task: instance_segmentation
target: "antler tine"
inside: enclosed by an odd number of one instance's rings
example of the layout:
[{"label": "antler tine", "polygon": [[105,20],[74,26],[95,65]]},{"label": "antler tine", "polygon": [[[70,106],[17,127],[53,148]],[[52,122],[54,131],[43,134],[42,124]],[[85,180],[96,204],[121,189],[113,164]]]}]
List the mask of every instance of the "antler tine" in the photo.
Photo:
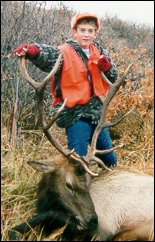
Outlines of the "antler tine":
[{"label": "antler tine", "polygon": [[52,119],[48,124],[43,127],[44,130],[48,130],[54,123],[58,117],[61,112],[64,108],[67,101],[67,98],[66,98],[63,103],[62,105],[57,112],[52,118]]},{"label": "antler tine", "polygon": [[26,68],[27,60],[26,61],[25,56],[23,56],[19,58],[19,66],[20,72],[23,78],[36,90],[40,87],[40,83],[38,83],[31,78],[28,73]]},{"label": "antler tine", "polygon": [[[113,123],[109,122],[106,122],[106,113],[108,106],[110,102],[125,80],[126,76],[128,73],[132,65],[132,62],[127,68],[121,78],[119,77],[117,82],[113,84],[109,81],[105,75],[101,72],[102,79],[109,85],[109,89],[105,99],[103,102],[103,106],[102,113],[101,117],[93,135],[90,149],[91,157],[89,157],[89,161],[94,160],[94,155],[98,154],[102,154],[109,153],[118,148],[122,146],[119,146],[112,148],[108,150],[102,151],[97,150],[96,147],[97,139],[102,129],[106,127],[110,127],[115,125],[122,121],[125,117],[133,111],[133,110],[130,111],[124,115],[118,120]],[[105,168],[108,169],[108,167]]]},{"label": "antler tine", "polygon": [[103,162],[104,161],[102,161],[97,157],[95,155],[89,154],[91,155],[87,155],[84,157],[82,157],[82,159],[86,164],[90,164],[91,163],[92,164],[97,163],[107,170],[110,171],[112,170],[106,166]]},{"label": "antler tine", "polygon": [[31,86],[32,84],[33,88],[37,91],[35,92],[40,92],[44,89],[47,84],[55,74],[61,65],[63,60],[63,56],[62,53],[61,53],[58,58],[51,72],[39,83],[33,80],[29,75],[26,68],[26,61],[25,56],[20,57],[19,60],[19,64],[21,73],[24,79],[26,79]]},{"label": "antler tine", "polygon": [[[59,67],[62,59],[62,54],[60,54],[58,60],[57,60],[55,65],[51,72],[49,73],[47,77],[43,78],[45,79],[40,83],[38,83],[31,78],[28,73],[26,67],[26,62],[25,57],[23,57],[19,58],[19,63],[22,76],[24,76],[24,77],[28,83],[32,85],[36,92],[36,94],[38,106],[39,117],[41,122],[43,131],[45,135],[53,146],[62,154],[66,156],[68,155],[68,152],[64,149],[61,146],[50,132],[49,129],[54,122],[53,120],[48,124],[46,124],[44,112],[44,104],[43,100],[44,96],[44,88],[45,86],[53,75],[55,74]],[[58,111],[57,117],[64,107],[65,103]]]},{"label": "antler tine", "polygon": [[63,54],[61,53],[58,57],[58,58],[51,72],[45,77],[41,83],[42,87],[42,88],[46,86],[46,85],[51,79],[51,77],[55,75],[55,74],[62,64],[63,60]]},{"label": "antler tine", "polygon": [[115,126],[121,122],[123,119],[124,121],[124,117],[125,118],[136,109],[134,108],[132,109],[126,113],[121,117],[115,121],[113,122],[107,122],[107,123],[106,127],[110,127]]},{"label": "antler tine", "polygon": [[109,86],[109,87],[113,86],[114,88],[114,86],[119,88],[123,83],[124,82],[127,75],[130,69],[133,64],[132,62],[130,65],[129,63],[129,65],[121,77],[119,75],[118,80],[115,84],[114,82],[114,84],[110,82],[103,72],[100,72],[102,78]]},{"label": "antler tine", "polygon": [[88,174],[91,174],[89,175],[96,177],[94,176],[98,176],[98,173],[95,173],[90,170],[86,164],[85,159],[84,161],[83,157],[78,157],[78,155],[74,153],[69,157],[72,158],[77,161],[82,165],[86,172],[88,172]]}]

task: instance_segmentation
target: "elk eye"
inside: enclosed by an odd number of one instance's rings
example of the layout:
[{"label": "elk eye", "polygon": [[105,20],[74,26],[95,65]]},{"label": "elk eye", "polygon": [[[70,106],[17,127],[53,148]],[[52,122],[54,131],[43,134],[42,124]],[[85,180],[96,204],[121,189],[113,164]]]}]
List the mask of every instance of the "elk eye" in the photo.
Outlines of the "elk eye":
[{"label": "elk eye", "polygon": [[73,189],[72,185],[68,182],[66,182],[66,186],[68,190],[69,189],[72,193],[74,192]]}]

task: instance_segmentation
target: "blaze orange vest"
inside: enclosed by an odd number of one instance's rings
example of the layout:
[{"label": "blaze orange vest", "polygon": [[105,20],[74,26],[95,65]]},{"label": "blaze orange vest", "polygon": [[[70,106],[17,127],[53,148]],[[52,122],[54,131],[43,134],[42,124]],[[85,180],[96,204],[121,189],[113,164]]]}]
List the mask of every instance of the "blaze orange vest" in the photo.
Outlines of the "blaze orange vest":
[{"label": "blaze orange vest", "polygon": [[[86,104],[90,98],[91,96],[89,80],[87,78],[87,71],[86,67],[84,63],[80,57],[73,48],[68,44],[66,43],[60,46],[59,47],[59,48],[63,54],[64,60],[61,77],[60,84],[62,95],[63,101],[66,97],[67,99],[66,106],[70,108],[78,104]],[[94,93],[94,95],[98,96],[103,95],[106,93],[109,87],[108,86],[103,80],[100,75],[99,69],[98,68],[95,62],[97,62],[100,56],[100,52],[99,51],[94,45],[90,45],[90,55],[88,59],[88,68],[91,74]],[[54,97],[54,100],[53,105],[61,101],[60,98],[56,98],[54,94],[54,85],[52,85],[52,93]]]}]

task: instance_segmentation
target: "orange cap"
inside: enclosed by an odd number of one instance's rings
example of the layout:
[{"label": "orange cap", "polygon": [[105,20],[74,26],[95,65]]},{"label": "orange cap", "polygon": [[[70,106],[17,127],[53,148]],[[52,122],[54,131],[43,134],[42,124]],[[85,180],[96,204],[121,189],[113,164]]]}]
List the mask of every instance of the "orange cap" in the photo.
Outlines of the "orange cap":
[{"label": "orange cap", "polygon": [[96,19],[97,29],[98,31],[100,27],[100,22],[98,17],[97,16],[97,15],[89,13],[78,13],[74,15],[71,21],[71,29],[74,29],[78,21],[82,19],[88,18],[92,18]]}]

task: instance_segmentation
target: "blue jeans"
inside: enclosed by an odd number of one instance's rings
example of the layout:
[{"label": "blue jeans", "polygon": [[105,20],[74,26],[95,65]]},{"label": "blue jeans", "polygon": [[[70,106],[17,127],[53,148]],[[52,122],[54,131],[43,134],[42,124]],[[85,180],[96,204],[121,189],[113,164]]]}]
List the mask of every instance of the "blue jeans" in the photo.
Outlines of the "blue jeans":
[{"label": "blue jeans", "polygon": [[[67,128],[66,127],[66,131],[68,142],[68,147],[70,150],[74,149],[76,153],[80,155],[80,156],[84,156],[87,154],[87,150],[88,146],[91,142],[92,137],[96,126],[91,124],[88,122],[84,120],[78,120],[77,122]],[[102,150],[108,149],[112,147],[112,143],[108,129],[109,128],[104,128],[101,132],[98,137],[97,144],[97,149]],[[107,154],[101,155],[96,155],[108,166],[112,166],[116,165],[117,161],[116,153],[114,151]]]}]

